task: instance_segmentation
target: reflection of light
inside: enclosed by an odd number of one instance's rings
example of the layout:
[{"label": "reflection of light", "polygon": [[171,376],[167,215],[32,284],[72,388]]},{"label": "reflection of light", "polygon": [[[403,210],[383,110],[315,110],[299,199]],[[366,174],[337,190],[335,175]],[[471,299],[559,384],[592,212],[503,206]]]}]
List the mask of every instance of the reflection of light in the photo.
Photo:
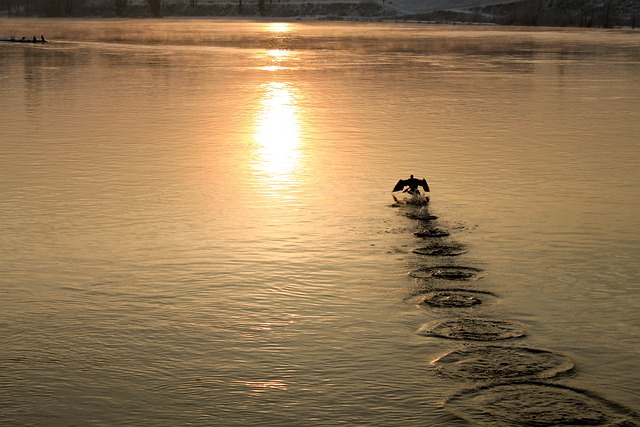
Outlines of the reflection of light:
[{"label": "reflection of light", "polygon": [[286,50],[278,49],[268,50],[267,54],[272,57],[277,59],[284,58],[290,55],[290,51]]},{"label": "reflection of light", "polygon": [[300,141],[300,133],[295,100],[293,91],[288,83],[281,83],[273,82],[266,85],[261,111],[258,116],[255,137],[258,155],[257,169],[261,172],[267,182],[276,190],[291,183],[291,175],[295,170],[298,164],[300,155],[299,147]]},{"label": "reflection of light", "polygon": [[271,32],[277,32],[281,33],[284,32],[288,32],[292,29],[288,23],[275,22],[273,23],[269,23],[267,27],[267,30]]},{"label": "reflection of light", "polygon": [[265,322],[266,323],[261,323],[256,329],[260,331],[271,331],[273,330],[272,325],[271,323]]},{"label": "reflection of light", "polygon": [[255,392],[261,392],[269,390],[287,390],[287,385],[282,381],[277,381],[272,380],[268,381],[251,381],[245,382],[245,385],[250,388]]},{"label": "reflection of light", "polygon": [[278,49],[271,50],[267,51],[267,56],[271,59],[272,65],[265,66],[260,69],[270,71],[276,71],[284,68],[280,64],[286,60],[290,56],[290,51],[286,50]]}]

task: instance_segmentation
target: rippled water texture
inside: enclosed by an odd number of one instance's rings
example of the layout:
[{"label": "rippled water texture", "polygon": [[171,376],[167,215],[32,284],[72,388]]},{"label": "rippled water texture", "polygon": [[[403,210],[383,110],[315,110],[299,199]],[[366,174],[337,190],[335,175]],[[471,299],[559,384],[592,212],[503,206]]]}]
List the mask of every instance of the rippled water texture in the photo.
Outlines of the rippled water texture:
[{"label": "rippled water texture", "polygon": [[[603,426],[626,426],[637,425],[629,422],[629,410],[584,391],[558,385],[542,383],[516,383],[485,387],[460,393],[445,403],[454,412],[474,425],[485,426],[520,426],[524,425],[545,426],[578,425]],[[519,411],[513,411],[514,406]]]},{"label": "rippled water texture", "polygon": [[484,381],[502,381],[514,379],[534,379],[551,378],[559,374],[574,369],[574,363],[566,356],[545,350],[506,346],[470,346],[455,350],[432,362],[439,374],[452,379]]},{"label": "rippled water texture", "polygon": [[[640,407],[640,248],[640,52],[638,31],[559,30],[380,23],[265,22],[210,20],[0,20],[0,36],[45,36],[51,44],[0,44],[0,425],[413,426],[608,424],[633,420]],[[394,184],[412,174],[429,182],[430,203],[390,197]]]}]

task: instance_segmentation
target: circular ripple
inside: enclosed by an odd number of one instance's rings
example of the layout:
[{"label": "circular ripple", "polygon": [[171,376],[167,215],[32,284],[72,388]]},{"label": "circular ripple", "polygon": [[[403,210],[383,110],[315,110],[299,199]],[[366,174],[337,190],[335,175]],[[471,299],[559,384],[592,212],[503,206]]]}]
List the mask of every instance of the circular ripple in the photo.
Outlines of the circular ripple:
[{"label": "circular ripple", "polygon": [[405,301],[420,304],[426,295],[435,292],[451,292],[469,294],[478,298],[482,304],[492,303],[497,300],[498,296],[492,292],[474,289],[470,289],[466,287],[434,287],[427,283],[419,283],[405,300]]},{"label": "circular ripple", "polygon": [[426,221],[431,221],[437,219],[438,219],[438,217],[430,214],[427,212],[409,212],[405,214],[408,218],[417,220]]},{"label": "circular ripple", "polygon": [[548,351],[521,347],[497,346],[470,346],[453,351],[432,362],[438,373],[445,377],[453,379],[482,380],[499,380],[521,378],[550,378],[574,368],[574,363],[566,356]]},{"label": "circular ripple", "polygon": [[473,340],[480,341],[489,341],[502,340],[526,336],[527,334],[522,327],[514,323],[505,321],[465,318],[456,318],[452,319],[447,319],[426,323],[416,333],[428,336],[437,336],[445,338]]},{"label": "circular ripple", "polygon": [[419,238],[435,238],[446,237],[450,235],[450,233],[446,231],[436,228],[432,228],[434,229],[429,229],[418,232],[415,232],[414,235],[415,236]]},{"label": "circular ripple", "polygon": [[586,391],[555,384],[531,382],[521,383],[517,382],[477,388],[464,391],[448,399],[445,406],[453,414],[468,421],[473,425],[490,426],[500,425],[505,426],[549,426],[572,425],[607,426],[638,425],[634,422],[637,417],[631,410]]},{"label": "circular ripple", "polygon": [[458,243],[434,243],[424,247],[418,248],[413,250],[414,253],[422,255],[433,256],[455,256],[460,255],[466,253],[467,250],[465,245]]},{"label": "circular ripple", "polygon": [[435,291],[427,293],[420,301],[420,304],[438,307],[452,307],[459,308],[470,307],[474,305],[481,304],[482,301],[471,293],[456,291]]},{"label": "circular ripple", "polygon": [[445,266],[436,266],[432,267],[423,267],[410,272],[409,275],[416,278],[432,278],[450,280],[466,281],[476,279],[483,270],[471,267]]}]

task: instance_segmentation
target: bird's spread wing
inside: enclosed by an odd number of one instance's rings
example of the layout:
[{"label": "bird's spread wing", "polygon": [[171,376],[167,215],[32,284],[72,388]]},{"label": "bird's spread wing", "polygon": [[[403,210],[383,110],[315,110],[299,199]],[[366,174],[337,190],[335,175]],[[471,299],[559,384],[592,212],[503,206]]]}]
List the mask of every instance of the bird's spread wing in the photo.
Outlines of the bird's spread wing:
[{"label": "bird's spread wing", "polygon": [[407,181],[400,179],[393,189],[392,192],[401,191],[405,186]]},{"label": "bird's spread wing", "polygon": [[429,192],[430,190],[427,182],[426,179],[422,179],[420,183],[420,184],[426,192]]}]

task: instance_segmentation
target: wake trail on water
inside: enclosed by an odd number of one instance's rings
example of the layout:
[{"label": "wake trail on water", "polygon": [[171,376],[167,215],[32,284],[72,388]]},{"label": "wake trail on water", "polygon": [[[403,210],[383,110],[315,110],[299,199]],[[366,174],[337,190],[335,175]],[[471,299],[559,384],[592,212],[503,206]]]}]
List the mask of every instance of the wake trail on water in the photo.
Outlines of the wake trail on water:
[{"label": "wake trail on water", "polygon": [[590,391],[560,384],[563,375],[577,375],[575,364],[569,356],[551,350],[528,347],[524,341],[530,334],[523,326],[514,321],[494,318],[482,308],[499,300],[499,296],[484,287],[479,288],[487,274],[483,269],[458,262],[468,249],[466,244],[450,239],[452,232],[429,209],[429,199],[399,198],[393,195],[395,203],[391,207],[399,209],[401,215],[414,221],[419,229],[412,234],[422,243],[411,251],[416,257],[416,266],[408,273],[416,282],[415,288],[404,302],[416,304],[417,309],[428,310],[438,318],[420,326],[415,333],[430,339],[446,339],[462,345],[432,360],[430,366],[432,373],[448,380],[467,382],[473,385],[444,398],[444,408],[453,415],[478,426],[514,426],[530,425],[541,426],[574,425],[607,426],[638,426],[639,416],[630,409],[607,400]]}]

